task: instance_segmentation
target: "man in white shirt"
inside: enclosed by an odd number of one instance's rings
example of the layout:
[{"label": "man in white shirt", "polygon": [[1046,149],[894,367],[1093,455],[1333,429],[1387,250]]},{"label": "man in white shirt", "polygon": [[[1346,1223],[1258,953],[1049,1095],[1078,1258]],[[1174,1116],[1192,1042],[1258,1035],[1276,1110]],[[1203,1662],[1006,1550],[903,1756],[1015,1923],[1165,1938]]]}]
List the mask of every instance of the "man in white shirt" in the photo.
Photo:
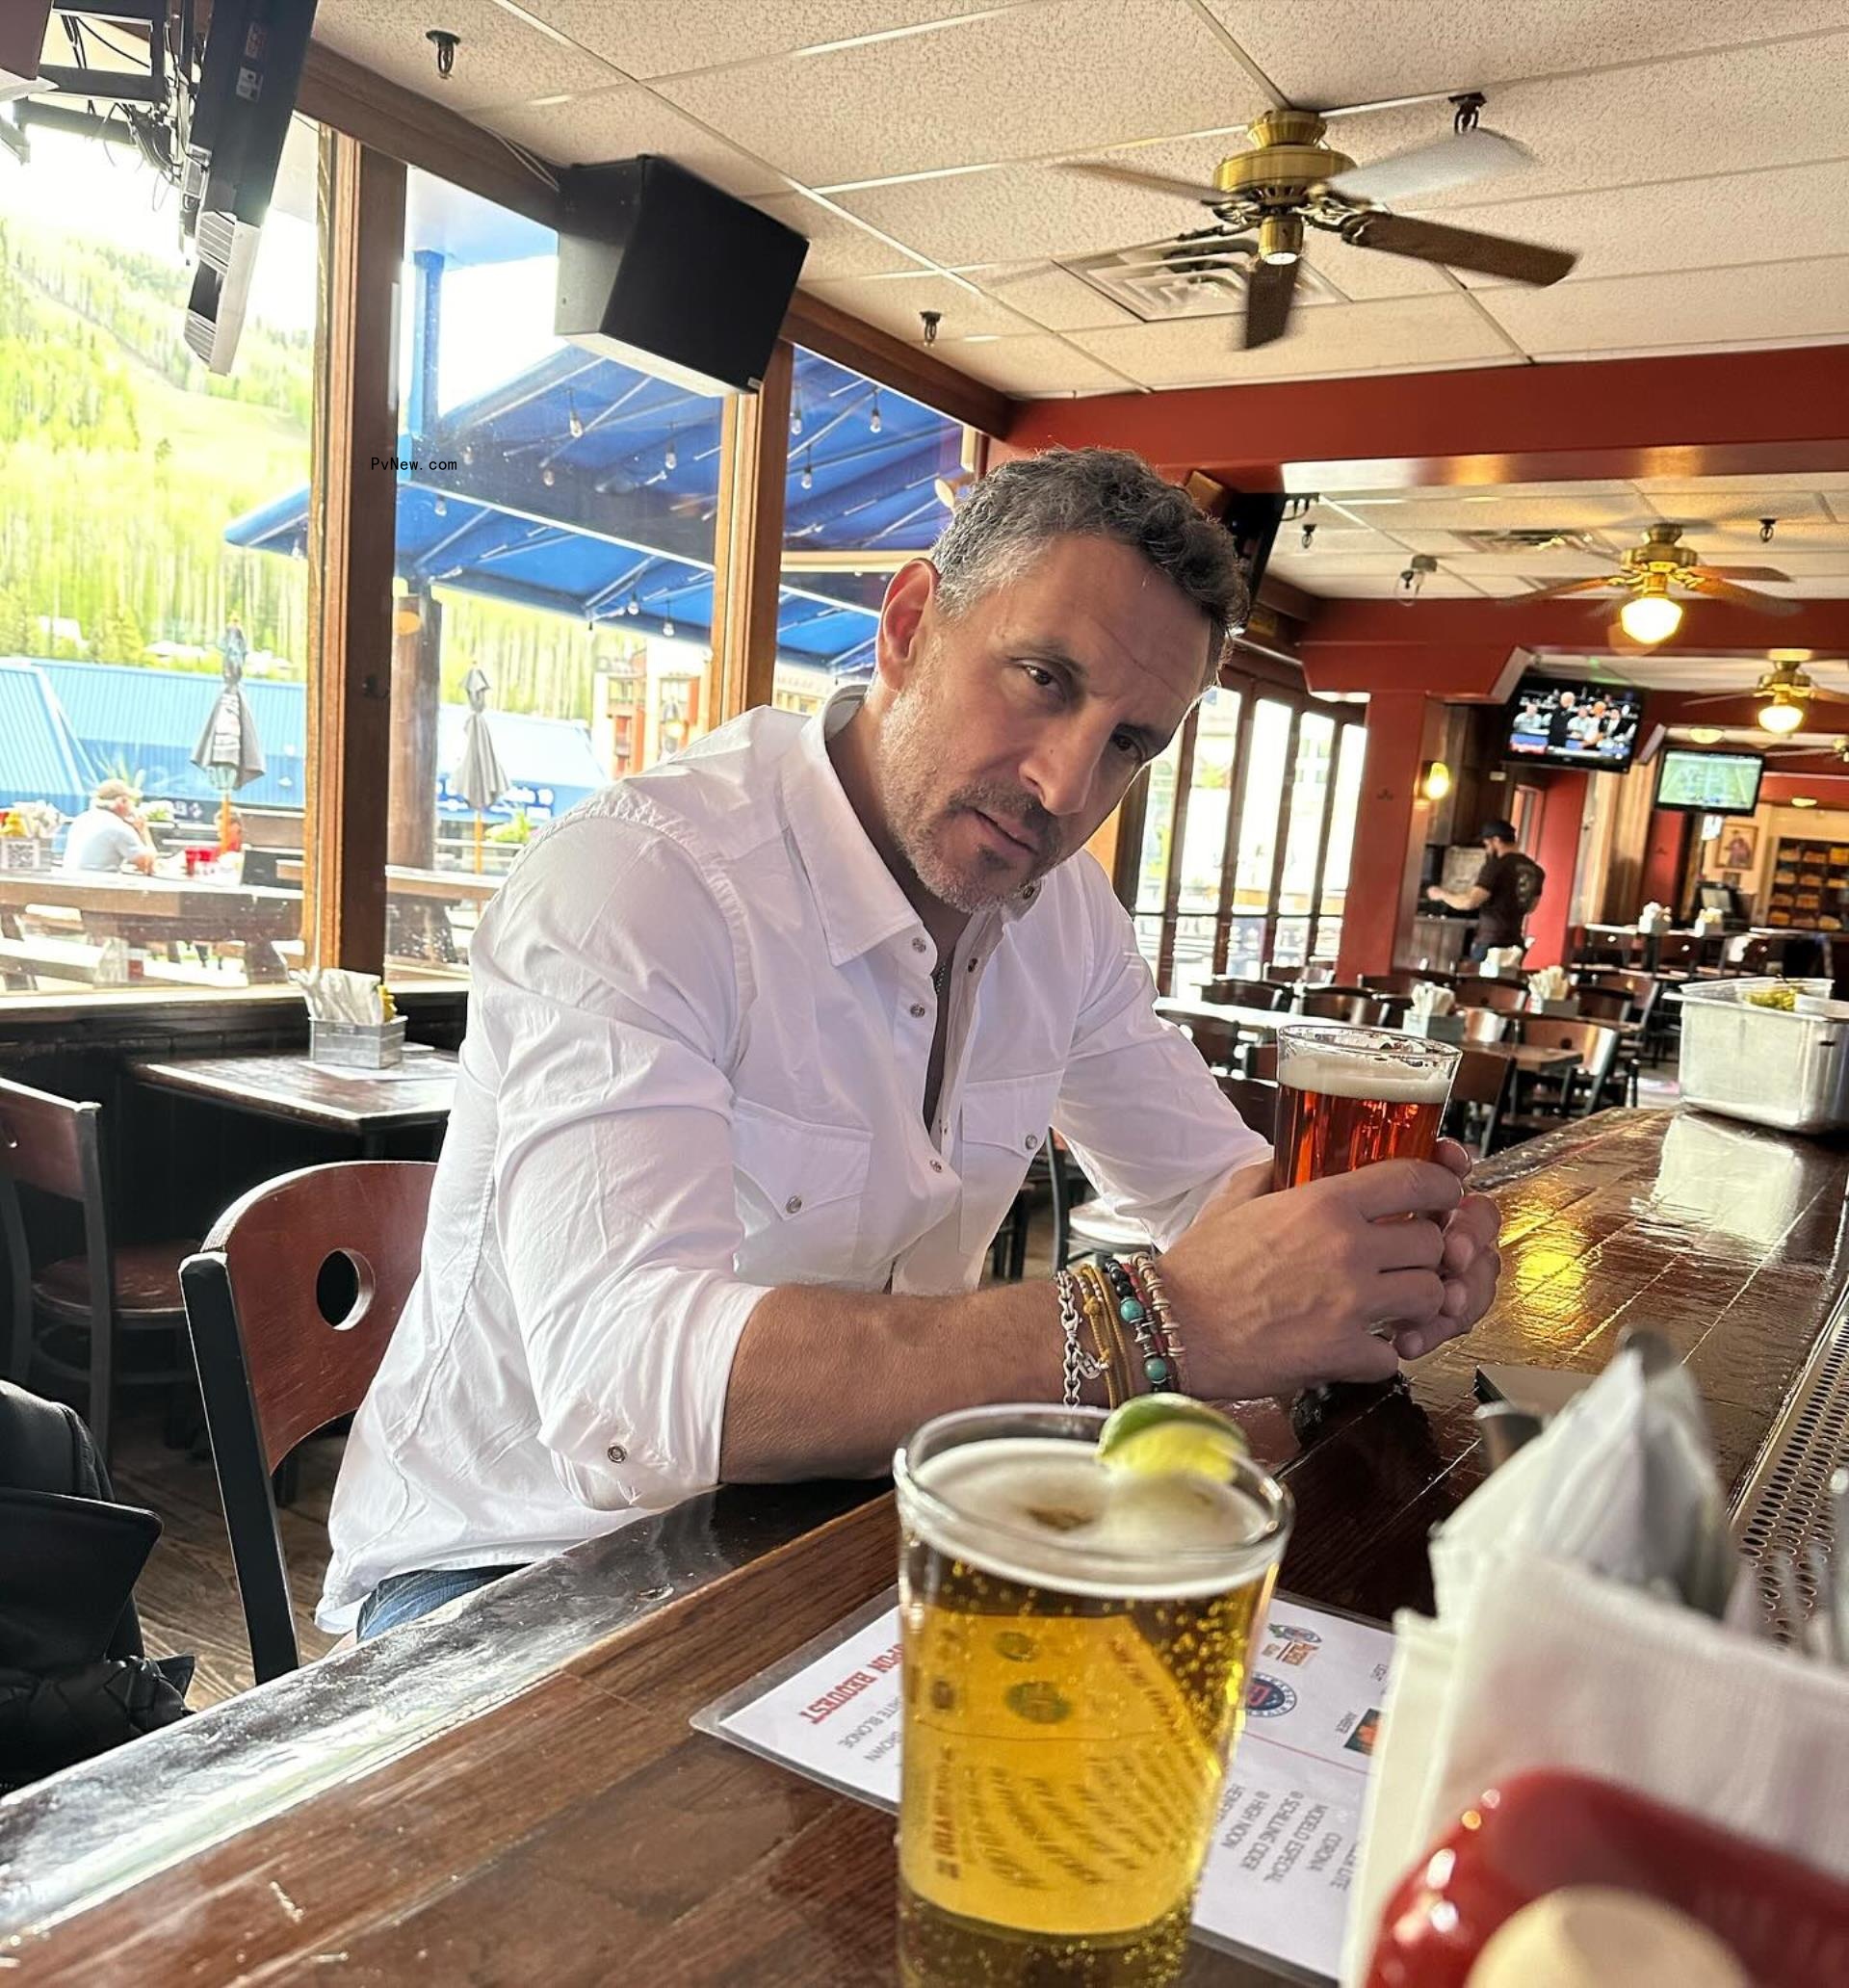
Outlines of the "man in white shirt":
[{"label": "man in white shirt", "polygon": [[1212,681],[1227,625],[1244,615],[1244,589],[1228,536],[1134,457],[1088,450],[1011,462],[977,485],[934,549],[889,583],[872,684],[842,691],[817,718],[755,709],[667,764],[611,787],[537,838],[487,911],[472,947],[471,1017],[417,1285],[352,1435],[334,1503],[323,1624],[376,1635],[503,1572],[725,1481],[876,1473],[911,1426],[958,1404],[1060,1397],[1064,1337],[1050,1282],[977,1289],[988,1244],[1052,1122],[1119,1212],[1139,1221],[1158,1249],[1199,1394],[1249,1398],[1337,1378],[1379,1378],[1477,1320],[1497,1277],[1495,1208],[1461,1190],[1462,1153],[1443,1165],[1399,1162],[1271,1196],[1267,1145],[1242,1123],[1185,1037],[1159,1020],[1129,917],[1082,847]]},{"label": "man in white shirt", "polygon": [[65,872],[119,874],[126,865],[145,875],[151,873],[155,854],[142,828],[133,789],[125,781],[111,779],[101,782],[93,792],[91,805],[69,824],[61,866]]}]

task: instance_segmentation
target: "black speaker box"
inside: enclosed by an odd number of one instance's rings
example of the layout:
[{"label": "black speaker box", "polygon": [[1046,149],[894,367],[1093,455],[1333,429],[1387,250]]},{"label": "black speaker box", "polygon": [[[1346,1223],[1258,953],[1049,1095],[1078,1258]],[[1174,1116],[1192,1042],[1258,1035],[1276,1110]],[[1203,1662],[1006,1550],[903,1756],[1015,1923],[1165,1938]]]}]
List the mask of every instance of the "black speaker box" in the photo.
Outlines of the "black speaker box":
[{"label": "black speaker box", "polygon": [[809,246],[803,236],[662,156],[643,155],[631,160],[563,171],[555,332],[586,348],[703,392],[755,391],[759,387]]}]

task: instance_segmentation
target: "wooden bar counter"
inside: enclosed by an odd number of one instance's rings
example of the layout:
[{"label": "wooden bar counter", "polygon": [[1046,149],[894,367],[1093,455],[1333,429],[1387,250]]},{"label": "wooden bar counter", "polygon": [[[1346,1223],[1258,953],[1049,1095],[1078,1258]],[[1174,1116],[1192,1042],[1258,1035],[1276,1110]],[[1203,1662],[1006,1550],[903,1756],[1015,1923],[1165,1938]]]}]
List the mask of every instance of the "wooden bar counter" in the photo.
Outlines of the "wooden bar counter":
[{"label": "wooden bar counter", "polygon": [[[867,1485],[723,1489],[509,1579],[461,1609],[286,1679],[0,1803],[0,1978],[37,1984],[406,1983],[870,1984],[893,1981],[893,1820],[688,1728],[690,1713],[881,1592],[896,1576],[892,1501]],[[1505,1277],[1497,1308],[1471,1338],[1418,1365],[1401,1385],[1357,1392],[1315,1417],[1260,1409],[1253,1427],[1293,1488],[1300,1511],[1283,1583],[1300,1596],[1376,1616],[1429,1601],[1425,1535],[1482,1478],[1471,1386],[1476,1359],[1591,1370],[1602,1366],[1628,1323],[1663,1333],[1688,1364],[1708,1402],[1725,1477],[1740,1485],[1843,1289],[1849,1261],[1843,1219],[1849,1151],[1689,1114],[1616,1111],[1513,1151],[1482,1171],[1504,1207]],[[1196,1947],[1187,1983],[1257,1983],[1271,1975]]]}]

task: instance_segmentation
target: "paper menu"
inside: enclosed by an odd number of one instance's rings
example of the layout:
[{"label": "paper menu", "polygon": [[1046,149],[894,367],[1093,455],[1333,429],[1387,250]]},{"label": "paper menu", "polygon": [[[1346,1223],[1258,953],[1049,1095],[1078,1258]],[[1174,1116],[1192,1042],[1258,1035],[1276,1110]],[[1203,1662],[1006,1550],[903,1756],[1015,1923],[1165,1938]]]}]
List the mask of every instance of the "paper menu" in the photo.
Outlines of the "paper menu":
[{"label": "paper menu", "polygon": [[[1213,1943],[1310,1976],[1333,1978],[1338,1971],[1354,1875],[1371,1744],[1393,1655],[1390,1632],[1277,1595],[1253,1657],[1244,1732],[1228,1771],[1215,1835],[1196,1899],[1195,1932]],[[896,1810],[899,1792],[899,1633],[897,1607],[890,1593],[696,1716],[694,1725],[871,1803]]]}]

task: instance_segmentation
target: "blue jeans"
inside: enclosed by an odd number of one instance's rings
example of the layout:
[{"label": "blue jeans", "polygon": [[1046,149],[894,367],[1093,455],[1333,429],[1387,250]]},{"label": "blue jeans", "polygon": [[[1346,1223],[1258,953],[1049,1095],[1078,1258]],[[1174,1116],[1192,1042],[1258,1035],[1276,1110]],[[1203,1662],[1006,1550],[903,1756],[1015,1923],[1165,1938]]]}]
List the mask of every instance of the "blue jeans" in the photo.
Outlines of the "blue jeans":
[{"label": "blue jeans", "polygon": [[362,1606],[356,1627],[356,1641],[363,1642],[422,1617],[447,1603],[518,1570],[514,1564],[464,1569],[416,1569],[379,1582]]}]

